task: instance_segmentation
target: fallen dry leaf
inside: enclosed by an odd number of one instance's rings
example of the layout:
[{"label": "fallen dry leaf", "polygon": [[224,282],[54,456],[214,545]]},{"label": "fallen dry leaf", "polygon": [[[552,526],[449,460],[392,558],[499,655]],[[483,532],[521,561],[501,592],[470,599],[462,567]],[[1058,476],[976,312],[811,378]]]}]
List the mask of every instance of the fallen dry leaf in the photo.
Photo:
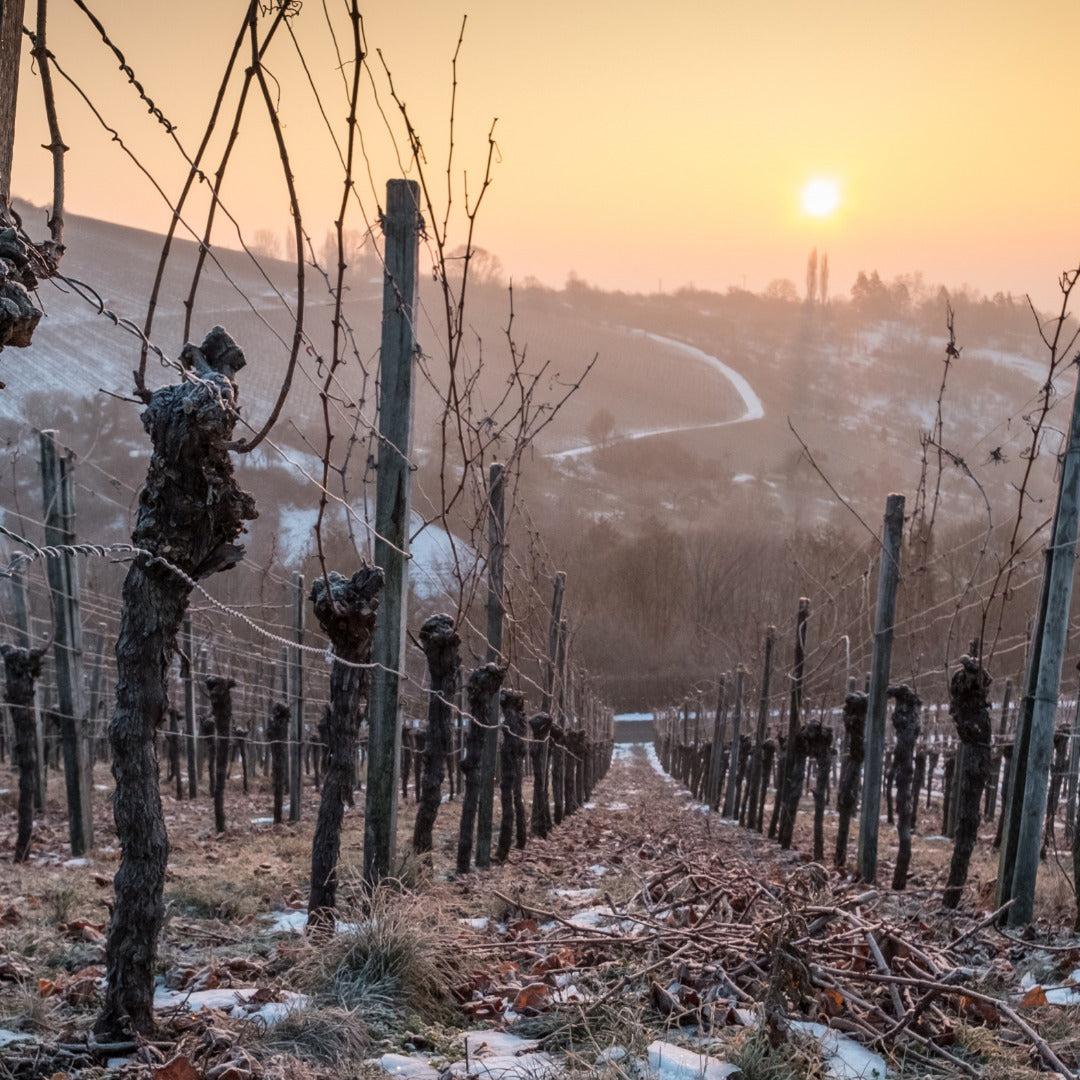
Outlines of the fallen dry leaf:
[{"label": "fallen dry leaf", "polygon": [[189,1058],[183,1055],[179,1055],[162,1065],[152,1068],[152,1074],[155,1080],[202,1080],[202,1074],[191,1062]]}]

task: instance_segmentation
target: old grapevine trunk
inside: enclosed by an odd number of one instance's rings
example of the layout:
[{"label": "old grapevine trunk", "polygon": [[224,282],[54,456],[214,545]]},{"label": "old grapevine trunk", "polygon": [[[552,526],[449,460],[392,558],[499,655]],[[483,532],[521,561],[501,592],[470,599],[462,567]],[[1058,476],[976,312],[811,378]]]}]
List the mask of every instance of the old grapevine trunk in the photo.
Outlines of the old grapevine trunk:
[{"label": "old grapevine trunk", "polygon": [[486,728],[482,719],[491,715],[491,700],[499,691],[506,670],[492,662],[477,668],[470,674],[466,690],[471,717],[466,737],[464,767],[465,778],[456,865],[458,873],[466,873],[470,870],[480,790],[482,754]]},{"label": "old grapevine trunk", "polygon": [[549,764],[549,739],[552,721],[550,715],[541,711],[530,718],[529,723],[531,738],[530,754],[533,774],[533,792],[530,825],[531,833],[542,838],[547,836],[552,824],[548,788]]},{"label": "old grapevine trunk", "polygon": [[0,646],[5,672],[5,698],[8,703],[14,731],[13,763],[19,771],[17,825],[14,862],[22,862],[28,859],[32,835],[35,781],[37,762],[36,740],[33,707],[35,681],[41,675],[42,658],[46,649],[30,649],[15,647],[5,643]]},{"label": "old grapevine trunk", "polygon": [[282,824],[286,767],[285,754],[285,743],[287,738],[290,715],[289,705],[282,703],[275,703],[272,707],[270,720],[267,726],[267,736],[270,746],[272,787],[273,793],[273,819],[275,824]]},{"label": "old grapevine trunk", "polygon": [[893,765],[896,789],[895,812],[898,835],[898,849],[892,885],[894,890],[901,890],[905,888],[911,856],[911,843],[914,824],[917,794],[913,789],[915,745],[919,735],[919,715],[920,699],[907,685],[900,685],[888,688],[889,695],[896,701],[892,719],[896,740],[893,755]]},{"label": "old grapevine trunk", "polygon": [[522,792],[522,776],[525,753],[525,734],[524,695],[518,691],[502,690],[500,697],[500,702],[504,718],[502,729],[503,739],[500,767],[501,820],[496,856],[499,861],[504,861],[508,855],[514,838],[518,849],[524,848],[526,841],[525,807]]},{"label": "old grapevine trunk", "polygon": [[833,732],[831,728],[824,727],[819,720],[813,720],[805,726],[805,736],[809,755],[816,763],[815,785],[813,790],[814,806],[814,860],[821,862],[824,858],[824,815],[829,777],[829,761],[833,738]]},{"label": "old grapevine trunk", "polygon": [[246,520],[256,517],[253,500],[237,485],[227,448],[237,417],[235,374],[244,364],[243,353],[220,327],[213,328],[200,347],[186,344],[180,358],[195,378],[154,392],[141,419],[154,444],[145,485],[141,493],[132,541],[143,551],[132,563],[123,585],[123,604],[116,647],[117,677],[114,712],[109,728],[115,784],[114,818],[122,855],[115,879],[115,901],[106,948],[107,978],[104,1007],[95,1024],[95,1032],[116,1037],[153,1030],[152,993],[157,941],[163,917],[162,894],[168,850],[158,783],[155,736],[167,708],[166,678],[193,581],[236,565],[244,550],[234,543]]},{"label": "old grapevine trunk", "polygon": [[333,662],[330,675],[330,709],[327,718],[327,759],[318,815],[312,843],[311,885],[307,925],[315,931],[333,930],[341,827],[345,805],[351,800],[357,739],[361,722],[360,707],[366,691],[367,669],[370,659],[383,573],[380,568],[364,565],[349,578],[333,571],[314,580],[310,595],[316,617],[333,646]]},{"label": "old grapevine trunk", "polygon": [[964,655],[950,682],[950,710],[963,750],[958,756],[960,767],[954,780],[959,786],[955,827],[955,840],[948,881],[943,897],[944,907],[956,908],[967,877],[969,862],[975,843],[980,820],[981,802],[990,763],[991,726],[988,695],[991,679],[978,658]]},{"label": "old grapevine trunk", "polygon": [[460,661],[458,652],[460,641],[452,618],[445,614],[436,614],[425,621],[419,632],[419,639],[427,661],[429,674],[428,720],[424,749],[423,766],[413,838],[413,848],[418,854],[432,851],[432,834],[441,801],[445,765],[452,738],[453,703]]},{"label": "old grapevine trunk", "polygon": [[868,707],[868,696],[860,691],[847,694],[843,712],[846,740],[846,755],[843,762],[837,792],[838,825],[834,863],[839,868],[846,866],[847,848],[851,820],[857,807],[861,773],[865,750],[865,723]]},{"label": "old grapevine trunk", "polygon": [[215,831],[220,834],[226,830],[224,798],[229,758],[232,712],[231,690],[235,685],[235,679],[213,675],[206,678],[207,690],[210,698],[214,729],[214,807]]}]

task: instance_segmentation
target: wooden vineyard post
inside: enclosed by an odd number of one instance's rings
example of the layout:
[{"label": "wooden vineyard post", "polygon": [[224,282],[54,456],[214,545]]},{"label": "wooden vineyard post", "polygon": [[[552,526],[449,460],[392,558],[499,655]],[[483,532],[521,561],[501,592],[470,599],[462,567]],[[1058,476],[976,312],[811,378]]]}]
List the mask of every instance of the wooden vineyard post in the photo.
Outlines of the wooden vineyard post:
[{"label": "wooden vineyard post", "polygon": [[[554,748],[550,739],[552,706],[562,606],[565,593],[566,573],[560,571],[555,574],[549,626],[548,650],[544,670],[544,685],[539,716],[545,717],[541,721],[534,717],[529,721],[533,739],[542,738],[543,743],[534,743],[530,750],[530,757],[533,767],[533,797],[530,818],[530,834],[545,837],[552,823],[549,796],[549,780],[551,760]],[[537,732],[544,733],[538,737]]]},{"label": "wooden vineyard post", "polygon": [[419,186],[415,181],[392,180],[387,183],[386,210],[383,221],[385,242],[382,328],[379,373],[379,447],[377,469],[374,558],[386,579],[373,644],[374,669],[368,705],[368,777],[365,802],[364,879],[370,886],[388,876],[394,860],[401,739],[400,710],[400,674],[403,666],[407,595],[408,532],[410,505],[413,398],[413,370],[417,352],[415,321],[418,294]]},{"label": "wooden vineyard post", "polygon": [[731,750],[726,797],[724,804],[723,816],[727,818],[735,818],[738,812],[737,797],[742,710],[744,689],[745,670],[740,663],[735,672],[735,697],[733,715],[733,731],[731,739]]},{"label": "wooden vineyard post", "polygon": [[[60,713],[71,852],[78,857],[93,846],[92,793],[92,770],[86,728],[87,721],[83,674],[82,629],[79,608],[79,588],[77,566],[74,554],[66,552],[47,561],[47,573],[56,616],[54,646]],[[46,546],[72,545],[75,541],[74,476],[74,455],[69,452],[62,458],[58,455],[53,431],[42,431],[40,437]]]},{"label": "wooden vineyard post", "polygon": [[181,676],[184,692],[184,722],[189,799],[193,800],[197,797],[198,777],[197,740],[196,717],[193,672],[194,657],[192,624],[190,614],[184,614],[182,626]]},{"label": "wooden vineyard post", "polygon": [[767,729],[773,657],[776,635],[776,626],[768,626],[766,633],[762,678],[757,723],[750,766],[748,806],[746,826],[762,832],[762,816],[759,806],[760,802],[759,793],[765,785],[763,751],[767,735]]},{"label": "wooden vineyard post", "polygon": [[1001,867],[1008,867],[1011,854],[1012,871],[999,876],[999,901],[1016,900],[1006,916],[1011,926],[1024,926],[1032,921],[1035,886],[1039,861],[1056,714],[1076,564],[1077,531],[1080,520],[1080,391],[1080,386],[1074,393],[1069,439],[1063,465],[1037,626],[1022,720],[1017,735],[1012,788],[1013,798],[1001,853]]},{"label": "wooden vineyard post", "polygon": [[[486,663],[503,664],[503,573],[506,547],[505,534],[504,473],[502,464],[495,463],[489,467],[488,526],[489,555],[488,559],[487,638]],[[474,860],[477,868],[488,868],[491,863],[495,777],[498,753],[500,707],[498,693],[489,696],[489,710],[486,716],[476,718],[485,725],[483,748],[481,757],[480,800],[478,810],[476,844]]]},{"label": "wooden vineyard post", "polygon": [[780,811],[778,825],[778,839],[783,850],[788,850],[792,844],[794,825],[801,794],[805,767],[805,748],[801,737],[802,731],[801,717],[807,624],[809,618],[810,600],[806,596],[799,599],[794,652],[793,678],[790,701],[789,722],[784,763],[778,788],[778,796]]},{"label": "wooden vineyard post", "polygon": [[896,493],[888,495],[884,518],[871,668],[866,721],[864,771],[858,852],[858,874],[867,885],[876,881],[879,824],[885,738],[885,721],[896,606],[896,593],[899,577],[899,561],[903,526],[904,496]]},{"label": "wooden vineyard post", "polygon": [[[15,130],[16,106],[22,43],[22,31],[24,11],[24,0],[5,0],[0,6],[0,209],[5,217],[11,197],[11,176]],[[29,646],[20,644],[24,648]]]},{"label": "wooden vineyard post", "polygon": [[[1070,732],[1069,757],[1066,779],[1066,813],[1065,832],[1066,842],[1072,842],[1074,838],[1077,799],[1078,775],[1080,771],[1080,681],[1078,681],[1076,702],[1073,721]],[[1080,662],[1076,669],[1080,672]]]},{"label": "wooden vineyard post", "polygon": [[719,810],[723,747],[727,676],[721,673],[718,680],[717,700],[709,758],[709,773],[706,788],[706,801],[712,811]]},{"label": "wooden vineyard post", "polygon": [[305,581],[303,575],[297,572],[293,574],[294,644],[288,650],[287,673],[291,714],[291,734],[289,746],[289,775],[290,795],[289,822],[299,822],[301,813],[305,701],[303,682],[303,650],[305,623]]}]

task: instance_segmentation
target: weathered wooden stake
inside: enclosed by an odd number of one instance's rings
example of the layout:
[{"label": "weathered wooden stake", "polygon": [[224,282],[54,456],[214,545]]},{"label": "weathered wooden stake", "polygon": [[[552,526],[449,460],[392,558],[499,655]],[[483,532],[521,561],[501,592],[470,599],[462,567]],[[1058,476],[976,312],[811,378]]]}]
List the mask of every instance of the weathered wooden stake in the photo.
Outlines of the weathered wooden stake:
[{"label": "weathered wooden stake", "polygon": [[737,816],[737,793],[739,774],[739,761],[741,732],[740,732],[744,691],[745,670],[740,663],[735,672],[735,695],[733,715],[733,730],[731,738],[731,754],[728,775],[728,781],[723,813],[724,817],[731,818]]},{"label": "weathered wooden stake", "polygon": [[375,669],[369,703],[368,775],[365,806],[364,878],[371,886],[390,874],[394,860],[401,739],[399,673],[403,668],[407,597],[408,530],[410,514],[411,460],[413,405],[413,370],[418,347],[415,332],[418,290],[418,251],[420,226],[419,187],[415,181],[392,180],[387,183],[386,210],[383,221],[385,242],[382,329],[379,374],[379,443],[376,500],[374,558],[386,578],[373,649]]},{"label": "weathered wooden stake", "polygon": [[182,645],[180,663],[180,671],[184,692],[184,723],[188,780],[188,797],[193,800],[197,797],[198,781],[198,734],[196,722],[193,670],[194,654],[192,624],[190,614],[184,614],[182,626]]},{"label": "weathered wooden stake", "polygon": [[1014,756],[1013,799],[1000,859],[999,874],[999,901],[1016,900],[1007,915],[1009,925],[1022,926],[1031,923],[1056,713],[1076,565],[1077,532],[1080,521],[1080,386],[1074,393],[1069,439],[1064,458],[1036,634],[1032,644],[1032,659]]},{"label": "weathered wooden stake", "polygon": [[[92,768],[86,730],[87,716],[83,674],[82,630],[79,609],[79,589],[77,564],[72,554],[64,553],[47,561],[47,573],[56,614],[54,644],[69,825],[69,836],[72,854],[79,857],[93,846],[92,792]],[[54,431],[42,431],[40,437],[46,546],[71,545],[75,543],[74,456],[70,451],[61,458],[57,452]]]},{"label": "weathered wooden stake", "polygon": [[304,742],[304,728],[305,698],[303,680],[303,650],[305,623],[305,583],[303,574],[293,572],[293,589],[294,619],[293,630],[295,646],[288,648],[287,672],[291,710],[290,781],[290,797],[289,820],[293,823],[300,821],[302,794],[302,765]]},{"label": "weathered wooden stake", "polygon": [[776,627],[771,625],[767,628],[764,652],[763,669],[756,730],[749,777],[748,816],[747,826],[761,832],[763,828],[759,794],[766,786],[764,772],[764,745],[767,738],[767,730],[773,658],[776,634]]},{"label": "weathered wooden stake", "polygon": [[[486,663],[503,664],[503,624],[504,620],[503,583],[504,564],[506,549],[504,496],[505,492],[504,470],[502,464],[494,463],[489,468],[488,498],[487,635]],[[477,868],[488,868],[491,863],[494,797],[498,751],[500,714],[498,694],[492,694],[489,701],[487,715],[481,719],[486,726],[480,767],[481,771],[475,854],[474,861]]]},{"label": "weathered wooden stake", "polygon": [[885,737],[886,706],[890,672],[905,499],[903,495],[893,493],[887,499],[883,526],[882,551],[879,566],[878,589],[867,713],[864,771],[858,854],[858,872],[864,882],[871,885],[876,881],[879,824]]},{"label": "weathered wooden stake", "polygon": [[801,737],[802,698],[805,660],[806,636],[810,605],[810,598],[803,597],[799,600],[794,651],[794,659],[787,739],[781,783],[779,787],[780,809],[778,828],[778,838],[782,849],[787,850],[792,845],[794,825],[801,794],[804,775],[806,746]]}]

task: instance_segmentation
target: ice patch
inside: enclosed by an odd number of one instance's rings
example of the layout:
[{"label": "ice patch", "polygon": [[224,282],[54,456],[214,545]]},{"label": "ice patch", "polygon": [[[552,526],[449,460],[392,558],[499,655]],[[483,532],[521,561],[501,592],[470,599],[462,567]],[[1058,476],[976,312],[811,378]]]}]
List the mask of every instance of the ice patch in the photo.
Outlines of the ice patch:
[{"label": "ice patch", "polygon": [[[273,912],[267,917],[268,921],[267,933],[272,935],[290,933],[303,934],[306,928],[308,915],[307,909],[291,910]],[[355,933],[359,928],[359,924],[337,920],[335,924],[335,932],[339,934],[348,933]]]},{"label": "ice patch", "polygon": [[555,888],[550,890],[550,894],[572,902],[582,902],[593,899],[599,895],[600,891],[598,888],[582,888],[578,889],[562,888]]},{"label": "ice patch", "polygon": [[804,1021],[788,1021],[788,1027],[792,1030],[806,1033],[816,1039],[820,1044],[825,1060],[826,1071],[833,1080],[884,1080],[887,1075],[886,1065],[883,1058],[852,1040],[834,1031],[822,1024]]},{"label": "ice patch", "polygon": [[402,1080],[438,1080],[440,1072],[432,1067],[426,1058],[414,1057],[393,1053],[386,1053],[375,1062],[383,1071]]},{"label": "ice patch", "polygon": [[35,1040],[34,1036],[30,1034],[22,1032],[15,1032],[5,1029],[0,1029],[0,1049],[19,1042],[31,1042]]},{"label": "ice patch", "polygon": [[[1080,968],[1072,972],[1066,985],[1042,986],[1048,1004],[1059,1006],[1070,1006],[1080,1004]],[[1026,992],[1040,985],[1033,975],[1029,973],[1022,978],[1020,985],[1022,990]]]},{"label": "ice patch", "polygon": [[624,802],[613,802],[606,805],[607,810],[616,812],[623,811],[630,809],[629,805]]},{"label": "ice patch", "polygon": [[477,918],[462,918],[458,921],[463,925],[468,926],[475,930],[482,931],[488,928],[490,920],[486,917],[481,917]]},{"label": "ice patch", "polygon": [[647,1049],[648,1066],[652,1075],[662,1080],[724,1080],[728,1077],[742,1075],[736,1066],[722,1062],[706,1054],[680,1047],[674,1044],[657,1040],[651,1043]]},{"label": "ice patch", "polygon": [[257,1003],[248,1000],[260,990],[255,987],[222,988],[191,992],[170,990],[163,987],[156,987],[152,1007],[157,1011],[179,1010],[197,1012],[206,1009],[221,1009],[235,1017],[261,1021],[267,1027],[279,1022],[292,1012],[310,1005],[312,1000],[304,995],[280,990],[282,1001]]}]

